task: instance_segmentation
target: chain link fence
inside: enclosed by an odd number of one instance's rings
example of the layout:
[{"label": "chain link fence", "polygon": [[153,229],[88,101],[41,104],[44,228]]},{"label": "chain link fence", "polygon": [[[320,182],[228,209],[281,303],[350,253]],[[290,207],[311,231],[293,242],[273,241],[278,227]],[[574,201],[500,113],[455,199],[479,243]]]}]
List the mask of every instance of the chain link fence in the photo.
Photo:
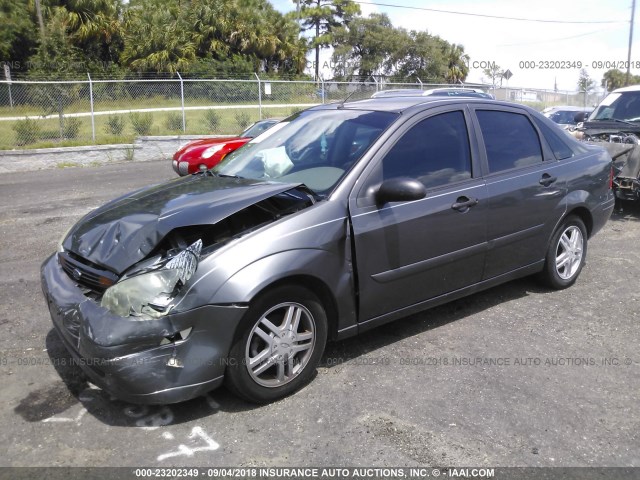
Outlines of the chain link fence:
[{"label": "chain link fence", "polygon": [[[159,135],[238,134],[256,120],[273,117],[282,118],[314,105],[338,101],[348,98],[352,100],[370,97],[374,92],[385,89],[415,88],[424,89],[448,86],[416,83],[391,83],[372,78],[363,82],[302,81],[261,79],[256,75],[256,79],[244,80],[200,79],[182,79],[114,80],[54,81],[0,81],[0,149],[33,148],[94,144],[131,143],[136,136]],[[595,106],[603,95],[516,88],[499,88],[489,90],[491,86],[482,86],[498,99],[524,103],[539,109],[553,105]]]},{"label": "chain link fence", "polygon": [[560,91],[528,88],[517,88],[501,87],[489,91],[494,95],[497,100],[501,100],[525,104],[534,108],[540,110],[550,106],[568,106],[588,108],[595,108],[607,93],[601,92]]}]

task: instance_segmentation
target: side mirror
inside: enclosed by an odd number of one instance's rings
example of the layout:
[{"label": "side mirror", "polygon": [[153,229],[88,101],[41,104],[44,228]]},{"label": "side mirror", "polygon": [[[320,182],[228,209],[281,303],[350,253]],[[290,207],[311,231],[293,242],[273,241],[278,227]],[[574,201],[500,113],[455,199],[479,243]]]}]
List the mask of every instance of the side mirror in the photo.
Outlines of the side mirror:
[{"label": "side mirror", "polygon": [[414,179],[408,178],[394,178],[383,181],[375,195],[376,202],[379,206],[390,202],[413,201],[421,199],[426,196],[426,190],[424,185],[420,182]]},{"label": "side mirror", "polygon": [[580,123],[585,121],[588,116],[587,112],[579,112],[574,116],[574,120],[576,123]]}]

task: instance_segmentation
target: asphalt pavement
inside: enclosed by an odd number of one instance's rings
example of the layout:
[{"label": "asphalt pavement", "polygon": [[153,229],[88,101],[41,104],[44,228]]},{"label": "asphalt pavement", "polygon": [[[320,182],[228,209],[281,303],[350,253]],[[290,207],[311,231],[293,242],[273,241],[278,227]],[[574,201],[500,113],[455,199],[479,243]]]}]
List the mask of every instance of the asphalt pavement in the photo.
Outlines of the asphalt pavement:
[{"label": "asphalt pavement", "polygon": [[119,401],[92,386],[70,360],[52,327],[39,284],[39,266],[55,249],[59,239],[84,213],[128,191],[175,177],[168,161],[49,170],[0,176],[0,426],[0,466],[412,466],[416,465],[535,466],[640,466],[640,285],[640,207],[628,206],[622,214],[616,213],[604,229],[589,242],[588,262],[575,286],[565,291],[549,291],[528,277],[378,328],[352,339],[329,345],[313,382],[297,394],[260,408],[238,399],[224,389],[178,405],[142,407]]}]

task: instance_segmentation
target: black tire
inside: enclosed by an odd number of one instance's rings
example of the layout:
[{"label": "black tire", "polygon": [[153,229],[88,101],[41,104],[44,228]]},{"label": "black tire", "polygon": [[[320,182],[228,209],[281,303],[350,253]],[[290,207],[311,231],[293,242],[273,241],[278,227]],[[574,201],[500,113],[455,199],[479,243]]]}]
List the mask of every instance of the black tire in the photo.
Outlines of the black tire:
[{"label": "black tire", "polygon": [[[587,249],[587,231],[583,221],[579,217],[571,215],[564,219],[551,238],[550,244],[546,255],[544,268],[540,275],[541,280],[548,286],[554,289],[564,289],[574,284],[579,276],[586,261]],[[561,262],[567,259],[563,266]]]},{"label": "black tire", "polygon": [[311,380],[323,353],[327,338],[327,318],[325,310],[317,297],[305,288],[293,285],[286,285],[277,287],[262,294],[252,302],[248,311],[239,325],[234,343],[230,351],[228,364],[225,375],[225,384],[232,392],[248,401],[259,404],[268,403],[284,397],[298,390]]}]

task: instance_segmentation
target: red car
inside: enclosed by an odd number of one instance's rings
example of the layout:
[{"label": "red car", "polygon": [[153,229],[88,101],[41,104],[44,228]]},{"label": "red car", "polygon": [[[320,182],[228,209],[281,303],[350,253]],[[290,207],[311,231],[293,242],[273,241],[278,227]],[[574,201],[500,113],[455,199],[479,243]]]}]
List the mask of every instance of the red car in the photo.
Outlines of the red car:
[{"label": "red car", "polygon": [[182,147],[174,154],[172,164],[173,170],[181,176],[187,175],[212,168],[216,165],[229,153],[237,149],[259,134],[266,130],[280,121],[279,119],[267,119],[256,122],[237,137],[213,138],[203,139],[191,142]]}]

